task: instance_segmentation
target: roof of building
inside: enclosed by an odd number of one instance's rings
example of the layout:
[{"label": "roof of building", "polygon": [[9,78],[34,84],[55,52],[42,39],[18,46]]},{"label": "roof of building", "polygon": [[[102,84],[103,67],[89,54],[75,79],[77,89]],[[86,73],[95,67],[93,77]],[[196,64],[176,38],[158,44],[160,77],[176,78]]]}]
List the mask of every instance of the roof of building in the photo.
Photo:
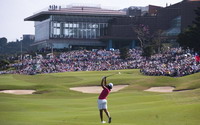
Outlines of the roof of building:
[{"label": "roof of building", "polygon": [[189,1],[200,1],[200,0],[186,0]]},{"label": "roof of building", "polygon": [[100,8],[102,7],[95,7],[79,6],[74,6],[63,8],[61,6],[57,6],[54,5],[50,6],[49,6],[48,10],[42,11],[26,18],[23,20],[28,21],[41,21],[46,19],[49,18],[50,15],[86,15],[103,16],[125,16],[126,14],[126,12],[117,10],[105,9]]}]

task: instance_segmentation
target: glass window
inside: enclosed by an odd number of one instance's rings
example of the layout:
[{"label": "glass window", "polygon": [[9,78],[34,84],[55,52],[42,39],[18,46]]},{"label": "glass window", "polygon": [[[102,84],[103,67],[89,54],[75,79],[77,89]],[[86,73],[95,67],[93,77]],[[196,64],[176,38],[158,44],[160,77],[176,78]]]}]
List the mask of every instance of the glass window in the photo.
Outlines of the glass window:
[{"label": "glass window", "polygon": [[94,38],[92,39],[96,38],[96,29],[92,29],[91,32],[91,38]]},{"label": "glass window", "polygon": [[57,27],[60,27],[60,23],[57,23]]},{"label": "glass window", "polygon": [[65,28],[69,27],[68,24],[69,23],[65,23],[64,27],[67,27]]},{"label": "glass window", "polygon": [[64,34],[65,36],[69,36],[69,29],[64,29]]},{"label": "glass window", "polygon": [[53,35],[60,35],[60,28],[54,28],[53,31]]},{"label": "glass window", "polygon": [[87,29],[87,38],[90,39],[91,39],[91,29]]},{"label": "glass window", "polygon": [[55,22],[53,24],[53,33],[51,34],[56,35],[61,35],[60,24],[61,23]]},{"label": "glass window", "polygon": [[60,27],[60,23],[56,22],[54,22],[53,26],[56,27]]},{"label": "glass window", "polygon": [[87,25],[86,23],[83,23],[83,29],[86,29]]},{"label": "glass window", "polygon": [[76,23],[74,23],[73,26],[73,28],[78,28],[78,24]]},{"label": "glass window", "polygon": [[60,35],[60,29],[58,27],[56,30],[56,34],[59,35]]},{"label": "glass window", "polygon": [[89,29],[93,28],[93,27],[92,23],[89,23],[88,26]]},{"label": "glass window", "polygon": [[68,34],[69,38],[72,38],[73,34],[73,33],[72,29],[69,29],[69,36]]},{"label": "glass window", "polygon": [[104,28],[104,24],[101,23],[100,26],[100,28]]},{"label": "glass window", "polygon": [[73,26],[73,24],[71,23],[69,23],[69,28],[72,28]]},{"label": "glass window", "polygon": [[79,28],[82,29],[83,28],[83,24],[81,23],[79,23]]},{"label": "glass window", "polygon": [[57,35],[56,32],[57,31],[55,27],[53,30],[53,34],[56,35]]},{"label": "glass window", "polygon": [[87,33],[86,29],[83,29],[83,38],[86,38]]},{"label": "glass window", "polygon": [[74,34],[73,38],[77,38],[78,36],[78,31],[76,27],[74,30]]},{"label": "glass window", "polygon": [[79,38],[83,38],[83,29],[79,29]]},{"label": "glass window", "polygon": [[53,23],[53,27],[57,27],[57,23]]},{"label": "glass window", "polygon": [[96,24],[97,29],[96,32],[96,37],[99,37],[100,35],[100,29],[99,25],[101,24]]},{"label": "glass window", "polygon": [[93,24],[93,28],[98,28],[98,24]]},{"label": "glass window", "polygon": [[81,38],[92,39],[96,39],[97,37],[105,35],[105,28],[109,25],[106,23],[99,23],[83,22],[62,22],[63,25],[61,25],[61,23],[56,22],[52,22],[52,35],[62,35],[66,38]]}]

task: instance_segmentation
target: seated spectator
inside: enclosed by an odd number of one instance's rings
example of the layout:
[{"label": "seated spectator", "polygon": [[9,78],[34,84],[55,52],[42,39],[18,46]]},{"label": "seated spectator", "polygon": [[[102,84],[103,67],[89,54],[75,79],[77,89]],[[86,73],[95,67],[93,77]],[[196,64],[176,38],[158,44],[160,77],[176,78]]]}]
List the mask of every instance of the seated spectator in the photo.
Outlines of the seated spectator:
[{"label": "seated spectator", "polygon": [[143,52],[139,49],[130,49],[129,52],[130,57],[126,60],[120,59],[120,51],[118,50],[106,51],[108,50],[98,50],[94,51],[82,50],[71,51],[62,53],[58,56],[51,56],[51,58],[46,58],[42,57],[33,59],[25,59],[21,62],[13,64],[12,65],[17,70],[13,71],[0,71],[0,74],[10,73],[27,74],[32,75],[40,73],[53,73],[60,72],[83,71],[98,71],[109,70],[132,69],[142,69],[139,71],[145,75],[164,76],[179,77],[195,73],[200,71],[199,55],[195,57],[189,50],[186,51],[181,48],[172,48],[160,54],[156,54],[147,59],[147,58],[141,56]]}]

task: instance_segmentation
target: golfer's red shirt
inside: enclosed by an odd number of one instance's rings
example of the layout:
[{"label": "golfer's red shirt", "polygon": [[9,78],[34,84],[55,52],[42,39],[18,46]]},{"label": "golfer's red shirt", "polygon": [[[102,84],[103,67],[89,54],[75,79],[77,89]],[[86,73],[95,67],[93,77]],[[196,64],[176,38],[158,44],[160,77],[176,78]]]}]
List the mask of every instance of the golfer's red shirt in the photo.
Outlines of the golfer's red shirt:
[{"label": "golfer's red shirt", "polygon": [[105,87],[102,91],[101,94],[100,94],[98,99],[106,99],[108,95],[110,92],[110,90],[109,89]]}]

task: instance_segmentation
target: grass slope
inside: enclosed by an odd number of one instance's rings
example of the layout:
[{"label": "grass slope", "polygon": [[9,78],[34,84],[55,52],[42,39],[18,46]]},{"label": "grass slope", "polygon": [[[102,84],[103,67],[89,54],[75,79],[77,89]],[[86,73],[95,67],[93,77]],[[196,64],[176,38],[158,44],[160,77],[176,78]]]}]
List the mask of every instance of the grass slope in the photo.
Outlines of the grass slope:
[{"label": "grass slope", "polygon": [[[0,75],[0,90],[9,89],[34,89],[38,91],[37,94],[29,95],[22,95],[0,94],[0,125],[100,125],[99,114],[97,107],[97,100],[98,94],[85,94],[68,90],[70,87],[92,85],[99,85],[102,77],[111,74],[116,73],[115,76],[108,78],[108,82],[112,82],[115,84],[131,84],[127,88],[115,93],[111,93],[108,98],[109,103],[108,104],[109,110],[113,118],[112,125],[199,125],[200,121],[199,117],[200,115],[200,73],[195,74],[188,76],[179,78],[163,77],[156,77],[144,76],[139,73],[139,70],[118,70],[120,71],[82,72],[72,72],[49,74],[44,74],[31,76],[23,75]],[[175,86],[177,90],[193,89],[192,90],[169,93],[164,93],[144,92],[143,90],[152,86]]]}]

